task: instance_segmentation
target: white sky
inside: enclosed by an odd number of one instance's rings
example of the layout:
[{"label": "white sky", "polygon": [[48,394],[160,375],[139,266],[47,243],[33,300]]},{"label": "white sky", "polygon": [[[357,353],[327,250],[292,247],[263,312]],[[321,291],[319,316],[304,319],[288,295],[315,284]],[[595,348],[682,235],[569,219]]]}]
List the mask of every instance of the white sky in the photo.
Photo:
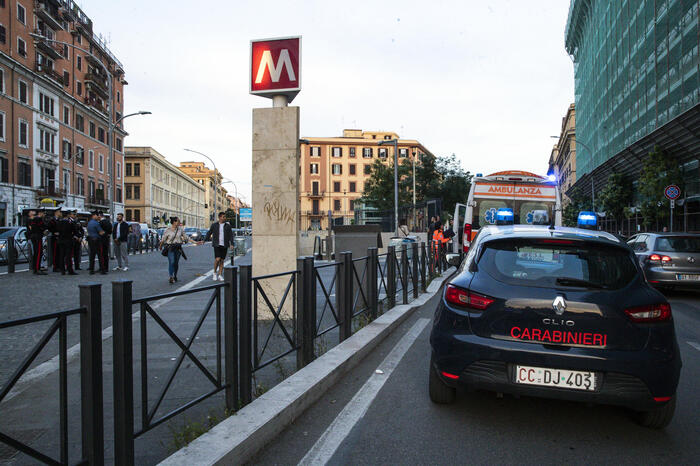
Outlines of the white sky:
[{"label": "white sky", "polygon": [[249,40],[302,34],[302,91],[292,103],[301,107],[301,136],[341,136],[343,128],[396,131],[401,137],[417,139],[436,155],[456,154],[467,171],[488,173],[505,169],[525,169],[545,175],[554,135],[559,134],[562,116],[574,98],[572,62],[564,51],[564,30],[569,4],[567,0],[357,1],[278,1],[84,0],[79,4],[94,23],[94,30],[110,39],[110,47],[124,65],[129,84],[125,91],[125,113],[141,110],[153,111],[153,115],[126,119],[127,145],[154,147],[174,163],[195,158],[182,148],[191,148],[212,156],[224,176],[237,182],[239,190],[250,202],[251,180],[251,108],[271,106],[271,100],[248,95]]}]

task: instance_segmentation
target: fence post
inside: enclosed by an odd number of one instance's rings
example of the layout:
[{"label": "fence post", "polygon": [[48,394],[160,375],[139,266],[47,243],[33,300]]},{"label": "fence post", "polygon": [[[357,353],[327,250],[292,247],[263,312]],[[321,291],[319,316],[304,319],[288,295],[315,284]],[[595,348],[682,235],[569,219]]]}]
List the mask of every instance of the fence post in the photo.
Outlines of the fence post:
[{"label": "fence post", "polygon": [[408,304],[408,249],[408,248],[405,242],[402,247],[401,268],[402,292],[403,304]]},{"label": "fence post", "polygon": [[367,270],[366,274],[367,282],[367,294],[366,296],[370,306],[369,313],[372,320],[376,319],[378,312],[378,273],[377,269],[378,265],[378,247],[368,247]]},{"label": "fence post", "polygon": [[426,247],[425,243],[421,242],[421,265],[420,263],[421,271],[421,286],[423,293],[427,292],[427,276],[426,251]]},{"label": "fence post", "polygon": [[82,457],[91,465],[104,465],[104,425],[103,408],[102,333],[101,319],[102,315],[101,302],[101,285],[94,283],[79,285],[80,303],[81,307],[85,307],[86,311],[80,314],[80,364]]},{"label": "fence post", "polygon": [[415,300],[419,294],[418,283],[418,245],[415,241],[411,244],[412,252],[412,264],[411,262],[412,270],[412,278],[413,296]]},{"label": "fence post", "polygon": [[134,465],[134,460],[133,367],[132,315],[132,281],[124,280],[112,281],[113,363],[114,419],[114,459],[116,465]]},{"label": "fence post", "polygon": [[240,265],[239,288],[239,303],[238,316],[240,328],[239,335],[239,357],[240,385],[240,396],[242,406],[252,402],[252,348],[251,344],[252,330],[252,265]]},{"label": "fence post", "polygon": [[6,255],[7,259],[8,273],[15,273],[16,251],[15,246],[14,237],[11,236],[7,238],[6,247],[7,252]]},{"label": "fence post", "polygon": [[238,328],[236,315],[237,303],[238,270],[230,266],[224,267],[224,277],[226,285],[224,289],[224,344],[225,390],[225,396],[226,408],[230,413],[238,409],[238,397],[239,393],[238,374]]},{"label": "fence post", "polygon": [[307,365],[314,360],[314,341],[316,334],[316,281],[314,265],[314,258],[311,256],[300,258],[297,259],[297,266],[299,282],[299,290],[297,294],[299,301],[297,309],[297,324],[296,333],[298,345],[300,349],[297,352],[297,368],[299,369]]},{"label": "fence post", "polygon": [[395,269],[396,263],[395,246],[388,246],[388,251],[386,259],[386,287],[388,302],[388,308],[390,309],[394,307],[396,303],[396,271]]},{"label": "fence post", "polygon": [[340,259],[341,265],[339,266],[337,280],[338,286],[337,291],[338,314],[341,320],[339,332],[340,334],[340,341],[344,341],[352,335],[353,300],[354,296],[354,281],[352,252],[340,252]]}]

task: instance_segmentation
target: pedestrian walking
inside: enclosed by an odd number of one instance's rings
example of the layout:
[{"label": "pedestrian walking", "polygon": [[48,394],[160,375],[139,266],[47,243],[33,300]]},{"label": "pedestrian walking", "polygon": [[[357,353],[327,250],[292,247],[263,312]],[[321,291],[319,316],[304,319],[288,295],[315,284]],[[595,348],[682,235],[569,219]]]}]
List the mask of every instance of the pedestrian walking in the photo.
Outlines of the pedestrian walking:
[{"label": "pedestrian walking", "polygon": [[218,217],[218,221],[212,224],[204,239],[200,244],[211,239],[214,252],[214,270],[213,281],[224,281],[223,274],[223,268],[228,249],[232,246],[232,240],[233,234],[231,226],[225,219],[225,212],[219,212]]},{"label": "pedestrian walking", "polygon": [[179,267],[179,260],[182,254],[182,245],[190,240],[185,233],[183,228],[180,224],[178,217],[172,217],[170,227],[164,233],[161,241],[159,247],[168,258],[169,283],[177,282],[177,275]]},{"label": "pedestrian walking", "polygon": [[58,234],[58,247],[57,258],[62,275],[68,274],[71,275],[77,275],[73,268],[73,255],[74,233],[74,228],[73,224],[69,218],[61,216],[57,223],[56,229]]},{"label": "pedestrian walking", "polygon": [[47,275],[41,268],[41,259],[43,251],[43,238],[46,231],[46,226],[44,220],[44,211],[40,210],[29,220],[28,227],[28,232],[32,247],[32,259],[31,261],[33,273],[39,275]]},{"label": "pedestrian walking", "polygon": [[110,248],[110,240],[113,228],[112,229],[112,224],[109,218],[101,212],[99,212],[100,220],[100,225],[103,230],[105,234],[101,236],[102,243],[103,269],[106,274],[109,268]]},{"label": "pedestrian walking", "polygon": [[130,229],[128,224],[124,221],[124,217],[122,213],[118,213],[117,216],[117,221],[114,225],[112,235],[114,243],[115,254],[117,262],[117,266],[113,270],[119,270],[128,271],[128,247],[127,243]]},{"label": "pedestrian walking", "polygon": [[89,272],[91,275],[95,273],[94,267],[95,257],[97,257],[99,262],[100,273],[104,274],[106,272],[103,266],[103,256],[101,248],[102,248],[103,242],[101,238],[106,234],[100,225],[99,218],[99,211],[93,211],[87,226],[87,231],[89,251]]},{"label": "pedestrian walking", "polygon": [[137,221],[130,224],[128,240],[128,249],[133,251],[136,255],[136,251],[140,238],[140,225]]},{"label": "pedestrian walking", "polygon": [[77,216],[77,211],[73,210],[70,214],[70,219],[72,223],[73,229],[73,237],[74,241],[73,246],[73,254],[74,270],[81,270],[82,254],[82,242],[85,235],[83,228]]}]

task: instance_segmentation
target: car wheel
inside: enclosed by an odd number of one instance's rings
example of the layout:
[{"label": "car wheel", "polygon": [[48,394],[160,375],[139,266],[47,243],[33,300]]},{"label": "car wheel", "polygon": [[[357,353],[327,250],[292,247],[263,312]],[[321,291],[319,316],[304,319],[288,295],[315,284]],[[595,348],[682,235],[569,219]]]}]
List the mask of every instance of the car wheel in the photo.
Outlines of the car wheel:
[{"label": "car wheel", "polygon": [[431,357],[429,373],[429,393],[431,401],[438,404],[450,404],[454,402],[456,397],[456,389],[448,386],[443,382],[438,374]]},{"label": "car wheel", "polygon": [[665,428],[671,421],[674,415],[676,404],[676,398],[675,396],[662,406],[647,411],[637,412],[636,415],[636,420],[641,426],[657,429]]}]

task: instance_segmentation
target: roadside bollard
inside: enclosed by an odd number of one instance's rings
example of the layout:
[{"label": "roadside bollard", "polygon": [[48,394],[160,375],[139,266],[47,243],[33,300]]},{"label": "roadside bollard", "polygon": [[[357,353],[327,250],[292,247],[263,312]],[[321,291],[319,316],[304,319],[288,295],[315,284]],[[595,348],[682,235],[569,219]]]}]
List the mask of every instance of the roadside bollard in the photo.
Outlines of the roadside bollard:
[{"label": "roadside bollard", "polygon": [[396,305],[396,261],[395,246],[388,246],[388,252],[386,258],[386,289],[388,301],[388,308],[391,309]]},{"label": "roadside bollard", "polygon": [[15,248],[14,237],[8,237],[6,244],[6,255],[8,267],[8,273],[15,273],[16,252]]},{"label": "roadside bollard", "polygon": [[402,248],[401,265],[402,296],[402,304],[408,304],[408,269],[408,249],[405,242]]}]

